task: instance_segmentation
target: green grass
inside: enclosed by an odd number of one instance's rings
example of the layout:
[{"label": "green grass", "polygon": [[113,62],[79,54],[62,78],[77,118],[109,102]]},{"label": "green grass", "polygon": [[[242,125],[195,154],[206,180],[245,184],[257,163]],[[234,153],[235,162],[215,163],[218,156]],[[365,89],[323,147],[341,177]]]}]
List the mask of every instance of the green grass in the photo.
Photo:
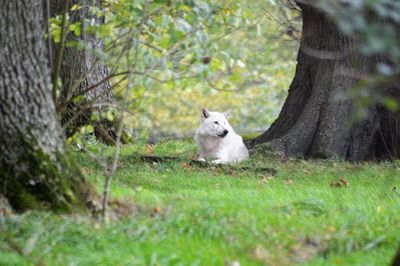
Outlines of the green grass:
[{"label": "green grass", "polygon": [[[182,161],[153,164],[141,163],[137,158],[137,154],[146,152],[145,145],[125,145],[120,152],[122,160],[112,185],[112,198],[133,202],[137,208],[134,215],[105,225],[78,214],[66,216],[37,211],[0,219],[7,234],[0,234],[0,265],[28,265],[33,264],[60,265],[224,265],[237,260],[242,265],[388,265],[400,242],[400,193],[392,188],[400,185],[400,162],[351,164],[346,162],[324,161],[285,160],[257,155],[242,165],[254,167],[273,167],[278,170],[277,175],[229,168],[201,168],[187,165]],[[195,152],[195,145],[188,141],[169,141],[154,146],[154,152],[158,155],[172,155],[190,159]],[[101,192],[103,177],[99,165],[82,153],[77,153],[77,157],[92,183]],[[92,149],[105,156],[112,155],[112,149],[95,144]],[[350,186],[331,187],[332,181],[337,182],[340,176],[346,179]]]}]

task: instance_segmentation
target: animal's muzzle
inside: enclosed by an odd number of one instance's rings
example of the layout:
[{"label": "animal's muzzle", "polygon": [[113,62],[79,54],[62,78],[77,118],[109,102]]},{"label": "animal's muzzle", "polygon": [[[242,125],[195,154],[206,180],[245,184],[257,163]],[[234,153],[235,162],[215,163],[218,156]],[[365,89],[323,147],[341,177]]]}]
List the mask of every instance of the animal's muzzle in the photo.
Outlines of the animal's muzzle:
[{"label": "animal's muzzle", "polygon": [[226,136],[229,132],[226,128],[221,135],[220,133],[218,136],[222,138]]}]

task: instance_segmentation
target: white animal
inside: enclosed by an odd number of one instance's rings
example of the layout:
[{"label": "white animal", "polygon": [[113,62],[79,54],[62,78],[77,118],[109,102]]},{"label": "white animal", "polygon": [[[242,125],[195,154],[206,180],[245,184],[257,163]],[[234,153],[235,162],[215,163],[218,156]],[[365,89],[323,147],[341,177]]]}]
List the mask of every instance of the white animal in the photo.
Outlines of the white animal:
[{"label": "white animal", "polygon": [[200,122],[200,126],[196,131],[194,138],[198,147],[198,160],[205,161],[210,161],[214,163],[221,163],[238,162],[247,159],[249,156],[248,151],[243,142],[242,137],[235,133],[228,121],[230,111],[222,113],[209,111],[203,107]]}]

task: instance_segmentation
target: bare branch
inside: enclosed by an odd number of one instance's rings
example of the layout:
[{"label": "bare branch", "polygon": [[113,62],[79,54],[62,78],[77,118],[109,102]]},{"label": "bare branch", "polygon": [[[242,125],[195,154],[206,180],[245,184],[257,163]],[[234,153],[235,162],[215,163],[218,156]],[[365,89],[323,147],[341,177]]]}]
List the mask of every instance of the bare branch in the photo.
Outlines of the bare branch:
[{"label": "bare branch", "polygon": [[[69,125],[69,124],[81,115],[82,115],[84,111],[92,107],[95,102],[103,96],[107,94],[111,89],[112,91],[112,86],[109,90],[105,90],[89,101],[85,103],[85,105],[79,107],[78,111],[77,109],[76,111],[72,117],[65,122],[63,126],[63,130],[65,130]],[[116,86],[126,79],[126,77],[124,77],[115,84],[113,85]]]},{"label": "bare branch", "polygon": [[139,42],[142,44],[150,48],[155,50],[160,53],[164,52],[162,50],[162,49],[159,48],[146,42]]},{"label": "bare branch", "polygon": [[84,95],[92,90],[97,88],[97,87],[115,77],[123,75],[127,75],[129,73],[128,71],[124,71],[119,73],[111,74],[101,80],[97,83],[89,87],[84,90],[74,94],[71,98],[65,102],[66,105],[70,104],[75,98],[81,95]]},{"label": "bare branch", "polygon": [[70,0],[66,0],[64,3],[64,7],[61,26],[61,38],[56,52],[55,67],[52,79],[52,86],[53,84],[52,95],[54,104],[57,105],[57,100],[58,80],[60,75],[62,59],[63,55],[64,48],[66,36],[66,18]]},{"label": "bare branch", "polygon": [[[106,179],[104,185],[103,197],[102,206],[102,215],[104,220],[107,221],[108,199],[110,191],[110,186],[111,182],[116,170],[119,159],[119,151],[121,143],[121,137],[124,126],[124,122],[125,112],[127,108],[127,104],[125,103],[120,117],[119,122],[116,141],[115,146],[113,162],[110,170],[106,174]],[[137,66],[139,53],[139,46],[140,42],[139,40],[142,29],[147,18],[147,11],[151,0],[146,0],[143,10],[143,16],[136,32],[136,40],[134,48],[135,53],[134,56],[134,65],[128,64],[128,82],[125,93],[124,100],[125,102],[128,97],[129,93],[131,89],[131,76]],[[128,62],[130,53],[128,52],[126,56]]]}]

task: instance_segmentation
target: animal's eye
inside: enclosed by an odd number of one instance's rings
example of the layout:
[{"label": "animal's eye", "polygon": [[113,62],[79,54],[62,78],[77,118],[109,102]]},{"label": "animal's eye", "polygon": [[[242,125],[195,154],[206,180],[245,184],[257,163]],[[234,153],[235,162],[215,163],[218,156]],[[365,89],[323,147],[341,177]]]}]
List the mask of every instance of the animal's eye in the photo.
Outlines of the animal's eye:
[{"label": "animal's eye", "polygon": [[214,121],[214,124],[218,124],[218,121]]}]

